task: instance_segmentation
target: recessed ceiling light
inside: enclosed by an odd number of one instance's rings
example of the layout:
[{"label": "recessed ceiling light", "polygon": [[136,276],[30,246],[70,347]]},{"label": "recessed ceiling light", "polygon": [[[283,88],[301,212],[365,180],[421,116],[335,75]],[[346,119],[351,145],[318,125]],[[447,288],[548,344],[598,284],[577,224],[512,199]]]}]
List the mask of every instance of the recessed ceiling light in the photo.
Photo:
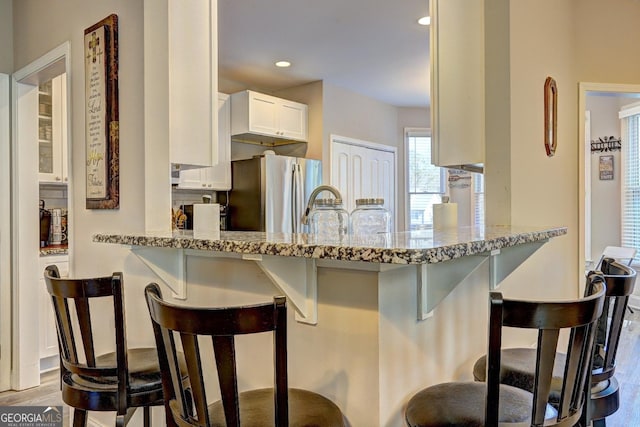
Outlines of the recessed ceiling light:
[{"label": "recessed ceiling light", "polygon": [[278,67],[284,68],[292,66],[291,65],[291,63],[287,61],[279,61],[274,64]]},{"label": "recessed ceiling light", "polygon": [[431,22],[430,16],[423,16],[425,17],[421,17],[418,21],[419,24],[422,25],[426,26],[430,25],[430,20]]}]

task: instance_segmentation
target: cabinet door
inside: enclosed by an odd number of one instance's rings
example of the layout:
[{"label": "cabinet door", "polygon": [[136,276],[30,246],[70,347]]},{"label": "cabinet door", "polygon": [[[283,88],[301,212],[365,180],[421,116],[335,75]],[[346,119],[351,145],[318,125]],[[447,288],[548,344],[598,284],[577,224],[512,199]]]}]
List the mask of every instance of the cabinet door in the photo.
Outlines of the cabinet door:
[{"label": "cabinet door", "polygon": [[180,171],[180,175],[178,187],[180,189],[231,190],[231,171],[230,148],[231,141],[230,136],[230,99],[228,95],[224,94],[218,94],[218,163],[216,166],[203,168],[191,169]]},{"label": "cabinet door", "polygon": [[230,127],[230,97],[225,94],[218,94],[218,165],[205,169],[205,180],[209,188],[216,190],[231,190],[231,157],[230,150],[231,146]]},{"label": "cabinet door", "polygon": [[58,96],[60,100],[59,104],[60,108],[59,115],[59,120],[56,122],[60,129],[59,136],[60,134],[60,150],[61,154],[60,159],[62,180],[64,183],[68,183],[68,166],[67,121],[67,89],[66,72],[58,77],[59,84],[54,85],[55,91],[59,90]]},{"label": "cabinet door", "polygon": [[196,168],[194,169],[181,170],[179,173],[178,189],[206,189],[206,178],[204,175],[204,168]]},{"label": "cabinet door", "polygon": [[39,182],[61,183],[68,182],[67,171],[66,122],[66,74],[63,74],[41,85],[39,89],[39,114],[38,118],[39,138]]},{"label": "cabinet door", "polygon": [[430,0],[431,28],[431,98],[432,130],[432,164],[439,166],[450,166],[484,162],[484,57],[483,2],[470,2],[466,0]]},{"label": "cabinet door", "polygon": [[269,135],[278,135],[279,130],[278,123],[278,99],[274,97],[254,92],[249,92],[249,122],[250,130],[253,132],[261,133]]},{"label": "cabinet door", "polygon": [[[40,294],[40,309],[39,330],[40,352],[40,358],[50,357],[58,354],[58,342],[53,309],[50,296],[46,288],[44,278],[39,279]],[[68,276],[69,270],[67,256],[57,256],[53,257],[41,257],[39,265],[42,272],[46,266],[53,264],[57,266],[62,277]]]},{"label": "cabinet door", "polygon": [[281,100],[278,117],[279,121],[279,134],[288,138],[304,141],[307,141],[307,113],[308,109],[307,105],[285,100]]}]

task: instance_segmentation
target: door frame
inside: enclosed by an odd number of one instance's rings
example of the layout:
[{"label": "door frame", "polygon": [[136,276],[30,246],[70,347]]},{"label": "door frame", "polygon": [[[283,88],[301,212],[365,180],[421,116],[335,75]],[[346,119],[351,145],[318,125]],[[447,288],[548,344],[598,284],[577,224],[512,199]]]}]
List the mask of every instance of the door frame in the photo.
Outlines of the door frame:
[{"label": "door frame", "polygon": [[11,384],[10,378],[11,368],[11,249],[10,239],[11,221],[11,205],[10,201],[11,197],[10,120],[10,75],[0,73],[0,212],[0,392],[9,389]]},{"label": "door frame", "polygon": [[578,152],[579,163],[578,174],[578,187],[579,191],[578,198],[579,207],[578,240],[578,270],[583,275],[586,265],[586,242],[590,240],[590,230],[586,229],[592,225],[586,221],[591,218],[590,193],[590,184],[586,176],[587,173],[591,174],[590,167],[586,167],[587,161],[590,157],[590,151],[587,146],[587,133],[585,127],[587,122],[586,113],[586,98],[590,92],[601,92],[617,94],[630,93],[636,93],[640,94],[640,85],[634,84],[601,83],[583,82],[579,82],[579,97]]},{"label": "door frame", "polygon": [[[71,75],[71,44],[67,41],[14,73],[12,77],[11,96],[12,128],[11,147],[11,219],[12,230],[11,239],[12,267],[11,271],[12,309],[12,347],[11,389],[20,390],[39,385],[40,380],[39,333],[39,320],[37,316],[33,316],[34,304],[39,294],[38,284],[41,273],[33,265],[38,265],[39,249],[35,242],[39,241],[38,186],[37,146],[34,142],[37,131],[34,127],[37,116],[37,104],[34,109],[34,96],[37,100],[38,85],[66,71],[67,86],[66,95],[70,101]],[[71,149],[67,149],[69,179],[67,185],[68,207],[73,206]],[[71,102],[67,102],[67,146],[71,148],[71,115],[69,109]],[[68,237],[70,254],[73,242],[72,209],[69,209],[68,220],[70,233]]]}]

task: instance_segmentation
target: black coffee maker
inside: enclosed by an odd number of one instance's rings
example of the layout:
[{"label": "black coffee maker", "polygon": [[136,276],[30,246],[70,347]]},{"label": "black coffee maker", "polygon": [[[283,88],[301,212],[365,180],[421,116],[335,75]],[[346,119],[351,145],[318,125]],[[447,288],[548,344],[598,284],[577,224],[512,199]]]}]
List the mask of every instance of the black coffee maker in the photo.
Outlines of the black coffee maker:
[{"label": "black coffee maker", "polygon": [[49,242],[49,236],[51,220],[51,212],[45,209],[45,204],[44,200],[39,200],[40,210],[40,247],[44,247],[48,246]]}]

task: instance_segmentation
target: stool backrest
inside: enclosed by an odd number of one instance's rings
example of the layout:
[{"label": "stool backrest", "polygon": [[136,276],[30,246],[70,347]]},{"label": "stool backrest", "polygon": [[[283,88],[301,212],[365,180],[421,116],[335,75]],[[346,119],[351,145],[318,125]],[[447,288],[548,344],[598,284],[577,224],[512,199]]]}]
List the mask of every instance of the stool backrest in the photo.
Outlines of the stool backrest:
[{"label": "stool backrest", "polygon": [[[198,308],[173,305],[163,301],[159,286],[153,282],[144,289],[154,329],[163,381],[163,388],[165,396],[165,407],[178,425],[209,426],[210,422],[208,413],[202,360],[198,338],[210,338],[213,346],[220,390],[227,427],[236,427],[240,425],[239,412],[238,384],[234,336],[272,331],[274,336],[275,425],[286,427],[288,423],[288,405],[286,303],[286,297],[275,297],[274,302],[251,306],[220,308]],[[179,336],[187,365],[190,387],[181,380],[175,340]]]},{"label": "stool backrest", "polygon": [[627,308],[629,298],[634,289],[636,278],[636,271],[630,267],[620,263],[611,258],[604,258],[601,263],[601,270],[605,280],[606,288],[606,297],[603,312],[598,321],[596,330],[592,376],[591,381],[593,385],[612,377],[615,372],[617,350]]},{"label": "stool backrest", "polygon": [[[529,301],[505,299],[500,292],[490,292],[489,346],[487,364],[487,383],[486,426],[498,426],[498,420],[500,375],[500,363],[503,327],[534,329],[538,331],[538,336],[531,425],[573,425],[577,423],[583,415],[583,406],[587,403],[585,398],[589,383],[587,377],[591,370],[591,358],[593,347],[595,323],[602,312],[605,292],[604,279],[601,275],[591,274],[588,280],[588,296],[582,299],[567,301]],[[565,370],[556,424],[545,421],[546,410],[550,392],[556,354],[559,350],[559,338],[561,329],[569,331]]]},{"label": "stool backrest", "polygon": [[[95,278],[79,279],[60,278],[59,270],[54,264],[45,268],[44,275],[45,282],[52,301],[58,337],[61,366],[61,376],[69,373],[87,377],[102,378],[105,382],[109,376],[113,382],[117,381],[118,403],[123,408],[127,407],[128,378],[127,351],[124,302],[122,293],[123,281],[122,273],[115,273],[111,276]],[[98,298],[111,298],[115,323],[115,336],[116,356],[111,365],[96,365],[96,348],[94,340],[96,329],[103,325],[102,330],[114,330],[104,326],[110,323],[101,317],[92,320],[89,301]]]}]

